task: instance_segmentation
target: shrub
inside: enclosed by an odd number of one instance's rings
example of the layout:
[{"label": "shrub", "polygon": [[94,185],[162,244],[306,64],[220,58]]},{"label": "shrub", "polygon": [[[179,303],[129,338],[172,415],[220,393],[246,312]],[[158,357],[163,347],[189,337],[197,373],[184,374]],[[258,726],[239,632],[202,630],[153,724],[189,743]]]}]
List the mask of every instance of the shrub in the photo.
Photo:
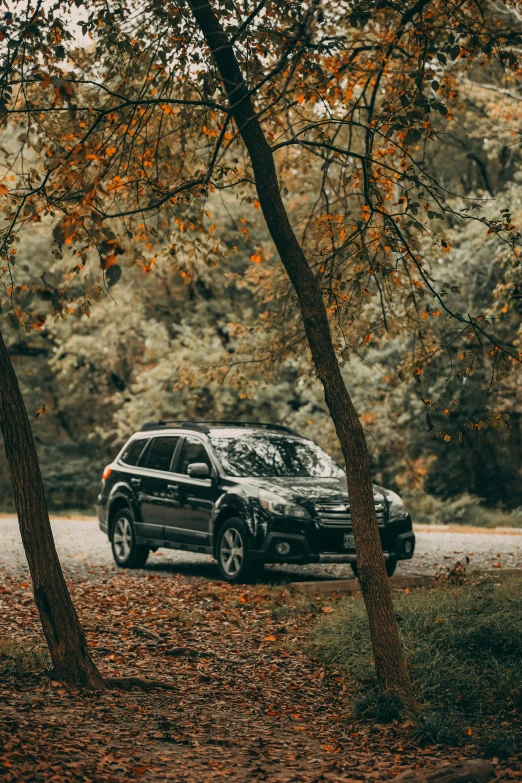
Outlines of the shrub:
[{"label": "shrub", "polygon": [[[397,597],[394,604],[401,618],[400,627],[412,679],[423,708],[415,729],[415,738],[419,741],[447,742],[453,744],[471,739],[485,745],[495,742],[505,748],[512,742],[499,730],[502,723],[511,722],[522,711],[522,592],[516,579],[508,579],[500,584],[488,577],[455,589],[448,586]],[[311,653],[327,663],[348,673],[355,684],[354,715],[381,720],[386,705],[379,701],[371,660],[372,654],[366,614],[361,598],[349,598],[340,603],[338,611],[316,622],[311,634]]]},{"label": "shrub", "polygon": [[16,676],[39,675],[43,673],[49,668],[50,662],[48,655],[36,648],[25,646],[5,638],[0,638],[0,676],[11,674]]},{"label": "shrub", "polygon": [[516,509],[512,511],[506,511],[500,508],[491,508],[484,505],[480,498],[471,495],[465,494],[453,499],[443,500],[421,492],[415,492],[405,498],[413,519],[416,523],[448,525],[453,524],[492,528],[497,527],[522,527],[522,509]]},{"label": "shrub", "polygon": [[508,758],[516,752],[520,744],[517,740],[517,736],[514,730],[510,731],[506,731],[501,729],[485,732],[482,743],[484,754],[489,757],[497,757],[503,759]]}]

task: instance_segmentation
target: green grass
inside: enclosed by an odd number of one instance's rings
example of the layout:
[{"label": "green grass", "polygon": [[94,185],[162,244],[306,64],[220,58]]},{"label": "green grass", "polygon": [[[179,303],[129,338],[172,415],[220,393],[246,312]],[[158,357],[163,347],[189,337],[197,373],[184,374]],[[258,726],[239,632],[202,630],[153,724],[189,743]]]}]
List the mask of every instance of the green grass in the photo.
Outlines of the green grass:
[{"label": "green grass", "polygon": [[39,648],[26,646],[18,643],[7,638],[0,638],[0,676],[11,675],[17,676],[40,675],[46,672],[50,666],[50,658],[46,652],[42,652]]},{"label": "green grass", "polygon": [[[493,755],[508,755],[516,747],[522,748],[520,721],[522,714],[522,584],[515,579],[508,579],[499,584],[491,576],[457,588],[443,587],[401,595],[394,600],[411,675],[422,709],[413,729],[414,738],[419,742],[435,742],[459,744],[470,741],[476,742]],[[378,693],[371,661],[372,656],[366,615],[361,598],[350,598],[340,602],[337,612],[316,622],[312,629],[310,645],[312,655],[350,676],[354,684],[353,712],[356,718],[384,721],[400,717],[401,709],[393,698]],[[512,726],[518,724],[518,739]]]}]

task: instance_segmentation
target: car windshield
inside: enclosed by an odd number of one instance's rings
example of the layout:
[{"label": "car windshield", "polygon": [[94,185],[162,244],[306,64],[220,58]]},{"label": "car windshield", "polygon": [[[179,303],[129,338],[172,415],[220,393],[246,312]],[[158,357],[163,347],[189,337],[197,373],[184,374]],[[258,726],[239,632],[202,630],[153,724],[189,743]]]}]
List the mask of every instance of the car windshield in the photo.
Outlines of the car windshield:
[{"label": "car windshield", "polygon": [[210,437],[217,456],[226,474],[235,477],[341,477],[345,474],[334,460],[318,446],[312,442],[296,439],[287,436],[255,435],[236,437]]}]

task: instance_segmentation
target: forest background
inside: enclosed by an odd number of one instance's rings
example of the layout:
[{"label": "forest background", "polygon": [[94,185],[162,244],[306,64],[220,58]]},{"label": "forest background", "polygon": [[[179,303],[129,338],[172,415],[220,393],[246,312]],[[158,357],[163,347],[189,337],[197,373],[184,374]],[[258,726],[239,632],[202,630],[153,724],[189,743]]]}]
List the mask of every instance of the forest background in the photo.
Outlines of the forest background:
[{"label": "forest background", "polygon": [[[26,232],[15,261],[33,281],[27,292],[18,292],[18,307],[42,312],[42,328],[21,333],[7,294],[2,299],[4,336],[17,370],[36,438],[50,509],[93,511],[101,472],[130,434],[152,419],[235,419],[285,423],[321,444],[336,458],[342,458],[319,382],[315,378],[288,282],[267,233],[257,201],[224,191],[210,196],[206,204],[204,234],[199,220],[191,223],[189,205],[158,228],[145,259],[142,246],[131,247],[100,277],[99,261],[87,262],[87,273],[100,282],[98,300],[90,302],[90,313],[60,308],[44,322],[56,290],[68,285],[70,262],[58,236],[42,223]],[[375,480],[406,495],[418,522],[458,522],[483,525],[522,524],[522,430],[518,374],[497,372],[491,384],[491,371],[460,343],[448,347],[444,321],[428,308],[421,318],[402,317],[388,328],[381,303],[375,294],[363,302],[351,327],[348,347],[342,354],[343,369],[368,436]],[[450,118],[441,116],[439,132],[426,142],[423,152],[455,212],[472,209],[487,215],[507,210],[518,225],[522,214],[522,174],[520,170],[520,132],[522,96],[487,65],[460,92]],[[507,246],[480,221],[461,222],[450,214],[445,216],[447,247],[429,243],[422,249],[438,285],[450,278],[464,312],[485,312],[495,321],[496,334],[520,349],[519,331],[522,295]],[[324,221],[326,234],[340,230],[334,215],[314,219],[309,157],[300,168],[298,156],[285,170],[287,206],[294,225],[304,236],[311,220]],[[0,452],[0,505],[10,511],[11,486],[3,448]],[[0,140],[6,156],[17,142],[7,126]]]}]

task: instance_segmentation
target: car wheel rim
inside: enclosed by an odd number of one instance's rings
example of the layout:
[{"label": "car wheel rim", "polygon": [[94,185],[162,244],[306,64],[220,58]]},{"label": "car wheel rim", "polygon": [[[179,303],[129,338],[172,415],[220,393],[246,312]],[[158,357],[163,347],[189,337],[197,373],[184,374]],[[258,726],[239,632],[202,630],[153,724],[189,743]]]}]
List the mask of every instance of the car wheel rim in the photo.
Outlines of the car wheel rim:
[{"label": "car wheel rim", "polygon": [[232,577],[238,574],[241,569],[244,557],[243,541],[240,532],[233,528],[229,528],[224,534],[221,540],[220,551],[220,559],[223,569],[228,576]]},{"label": "car wheel rim", "polygon": [[115,525],[113,537],[114,548],[116,556],[119,561],[125,561],[130,554],[132,543],[132,533],[130,523],[126,517],[122,517],[117,520]]}]

